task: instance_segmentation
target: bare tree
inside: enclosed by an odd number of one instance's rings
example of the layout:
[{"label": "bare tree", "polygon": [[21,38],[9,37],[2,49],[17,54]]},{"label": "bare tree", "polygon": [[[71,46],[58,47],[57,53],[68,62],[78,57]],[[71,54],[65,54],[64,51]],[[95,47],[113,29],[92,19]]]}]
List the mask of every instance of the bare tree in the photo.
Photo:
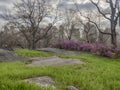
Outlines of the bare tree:
[{"label": "bare tree", "polygon": [[72,39],[73,34],[75,30],[74,31],[75,27],[75,11],[71,9],[66,9],[65,11],[64,20],[65,22],[63,26],[64,26],[65,32],[68,40],[69,38],[69,40]]},{"label": "bare tree", "polygon": [[[110,35],[99,33],[98,43],[107,44],[109,44],[110,40]],[[106,33],[110,31],[109,28],[107,28],[103,31],[105,32],[106,32]]]},{"label": "bare tree", "polygon": [[[36,47],[36,44],[42,39],[46,37],[49,32],[56,22],[57,20],[57,13],[53,13],[56,15],[52,16],[51,15],[51,10],[53,10],[48,3],[44,0],[21,0],[21,2],[15,4],[15,9],[14,18],[11,19],[9,23],[21,32],[27,41],[28,43],[28,48],[33,49],[37,48]],[[44,22],[47,24],[47,22],[45,22],[45,20],[51,20],[51,22],[49,22],[48,25],[43,25]]]},{"label": "bare tree", "polygon": [[82,14],[82,11],[80,11],[77,4],[75,4],[77,8],[77,13],[78,11],[76,20],[79,24],[80,28],[80,31],[81,29],[83,33],[82,38],[83,39],[85,39],[83,40],[89,43],[96,43],[98,39],[98,34],[96,26],[92,23],[91,22],[90,20],[98,17],[96,16],[98,15],[93,14],[94,12],[90,10],[85,10],[87,11],[84,10]]},{"label": "bare tree", "polygon": [[101,31],[100,30],[98,27],[98,25],[94,22],[89,19],[92,23],[94,23],[101,33],[105,34],[109,34],[111,37],[111,44],[114,44],[112,45],[117,46],[117,36],[116,29],[118,21],[120,17],[120,11],[119,7],[120,9],[119,3],[120,5],[120,1],[118,0],[107,0],[105,1],[108,5],[109,3],[110,13],[107,13],[103,12],[99,6],[100,0],[97,1],[99,2],[96,3],[92,0],[90,0],[91,2],[92,3],[96,6],[99,12],[105,19],[109,20],[111,28],[110,26],[110,31],[111,29],[110,33],[104,33]]},{"label": "bare tree", "polygon": [[1,36],[0,34],[0,48],[5,48],[11,50],[16,46],[19,44],[19,47],[22,47],[23,48],[21,44],[19,43],[19,39],[20,39],[18,36],[19,32],[18,34],[18,30],[17,32],[14,28],[15,27],[9,26],[8,22],[7,25],[6,23],[3,27],[3,29],[4,30],[0,31]]},{"label": "bare tree", "polygon": [[97,40],[97,30],[94,24],[89,23],[91,22],[86,22],[88,23],[84,24],[84,33],[86,38],[84,39],[86,39],[88,43],[95,43]]},{"label": "bare tree", "polygon": [[64,25],[60,25],[59,28],[58,34],[60,35],[58,35],[60,40],[63,40],[65,37],[64,29]]}]

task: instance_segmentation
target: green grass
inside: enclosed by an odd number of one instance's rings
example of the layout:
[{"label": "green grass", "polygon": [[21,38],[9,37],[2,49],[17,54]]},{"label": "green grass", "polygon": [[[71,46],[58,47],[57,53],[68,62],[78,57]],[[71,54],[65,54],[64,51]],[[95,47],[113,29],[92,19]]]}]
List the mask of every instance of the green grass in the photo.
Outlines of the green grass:
[{"label": "green grass", "polygon": [[15,52],[17,54],[24,57],[48,57],[54,55],[51,53],[45,52],[33,50],[23,49],[16,49]]},{"label": "green grass", "polygon": [[56,67],[58,66],[33,67],[29,67],[25,65],[27,64],[20,62],[4,63],[0,63],[0,90],[53,90],[50,88],[45,88],[39,87],[34,84],[29,84],[27,83],[22,81],[23,79],[40,76],[49,76],[53,78],[54,81],[55,79],[57,90],[68,90],[67,87],[69,85],[73,85],[80,89],[81,90],[120,90],[120,59],[117,59],[117,60],[100,57],[97,56],[92,54],[82,53],[84,54],[82,54],[78,56],[60,56],[63,58],[74,58],[81,59],[86,63],[82,65],[76,65],[60,66]]}]

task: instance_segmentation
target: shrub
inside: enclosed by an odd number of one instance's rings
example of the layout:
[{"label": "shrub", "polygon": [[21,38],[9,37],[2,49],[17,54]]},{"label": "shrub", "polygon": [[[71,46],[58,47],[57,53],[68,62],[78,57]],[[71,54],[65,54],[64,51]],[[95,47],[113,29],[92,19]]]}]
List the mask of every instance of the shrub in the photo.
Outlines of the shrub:
[{"label": "shrub", "polygon": [[57,43],[56,43],[55,47],[57,48],[71,50],[84,51],[88,52],[95,53],[98,55],[106,57],[115,58],[116,58],[120,57],[120,49],[112,47],[113,46],[108,46],[100,44],[94,44],[86,43],[82,43],[78,41],[74,40],[62,40],[64,41],[61,40]]}]

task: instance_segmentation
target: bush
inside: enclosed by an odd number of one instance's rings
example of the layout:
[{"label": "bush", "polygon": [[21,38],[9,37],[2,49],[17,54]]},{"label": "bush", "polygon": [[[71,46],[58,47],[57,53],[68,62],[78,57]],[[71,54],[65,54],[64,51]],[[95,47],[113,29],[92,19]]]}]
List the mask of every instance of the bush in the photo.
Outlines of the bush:
[{"label": "bush", "polygon": [[96,54],[101,56],[113,58],[117,58],[120,57],[120,49],[119,48],[115,48],[111,46],[101,45],[103,44],[97,44],[83,43],[80,42],[75,40],[62,40],[64,41],[61,40],[57,43],[56,43],[54,47],[62,49],[72,50],[83,51],[94,53],[96,53]]}]

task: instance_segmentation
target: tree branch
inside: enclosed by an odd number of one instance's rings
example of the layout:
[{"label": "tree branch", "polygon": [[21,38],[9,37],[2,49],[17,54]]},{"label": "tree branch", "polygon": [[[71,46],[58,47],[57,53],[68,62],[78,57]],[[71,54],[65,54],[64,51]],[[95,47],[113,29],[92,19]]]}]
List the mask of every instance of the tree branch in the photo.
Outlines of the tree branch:
[{"label": "tree branch", "polygon": [[94,1],[90,0],[92,4],[94,4],[98,10],[100,14],[102,14],[104,17],[105,18],[109,20],[111,19],[107,17],[106,14],[103,13],[100,9],[98,5],[98,3],[97,5]]}]

